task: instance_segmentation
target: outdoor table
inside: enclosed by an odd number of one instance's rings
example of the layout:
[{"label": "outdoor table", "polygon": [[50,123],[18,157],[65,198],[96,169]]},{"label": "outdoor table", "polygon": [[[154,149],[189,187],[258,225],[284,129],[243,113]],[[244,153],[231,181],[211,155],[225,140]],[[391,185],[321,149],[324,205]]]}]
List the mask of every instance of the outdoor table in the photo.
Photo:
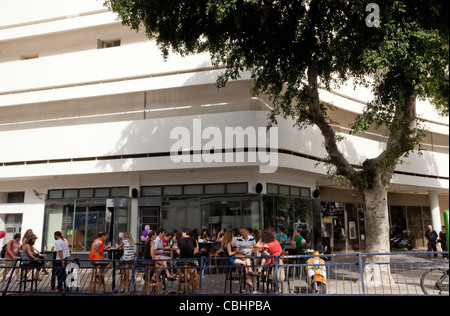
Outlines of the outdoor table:
[{"label": "outdoor table", "polygon": [[166,247],[162,248],[155,249],[156,251],[160,250],[165,251],[170,251],[170,258],[173,259],[173,252],[177,250],[179,248],[173,247]]},{"label": "outdoor table", "polygon": [[111,248],[104,251],[108,254],[108,259],[112,260],[113,264],[112,271],[112,291],[116,290],[115,289],[115,280],[116,264],[116,260],[119,260],[124,250],[115,248]]}]

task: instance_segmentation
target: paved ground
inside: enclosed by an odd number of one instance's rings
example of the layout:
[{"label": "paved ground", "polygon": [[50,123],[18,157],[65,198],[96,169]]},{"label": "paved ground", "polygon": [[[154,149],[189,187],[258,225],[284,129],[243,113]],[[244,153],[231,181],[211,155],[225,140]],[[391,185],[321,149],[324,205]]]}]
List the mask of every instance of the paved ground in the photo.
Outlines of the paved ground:
[{"label": "paved ground", "polygon": [[[424,295],[420,283],[422,275],[427,271],[436,267],[448,270],[448,260],[443,258],[433,259],[427,259],[424,253],[402,252],[397,255],[391,255],[386,264],[366,265],[362,269],[359,263],[360,259],[357,254],[333,254],[325,264],[328,274],[327,294],[338,295]],[[259,277],[252,277],[253,288],[247,286],[245,280],[237,280],[237,270],[232,268],[231,281],[229,270],[221,267],[210,269],[197,278],[199,285],[195,293],[213,295],[249,295],[266,294],[269,288],[269,294],[296,295],[312,295],[311,289],[307,283],[303,266],[286,259],[284,268],[285,280],[279,283],[275,292],[273,283],[262,282]],[[111,295],[122,295],[130,291],[124,287],[124,283],[120,288],[120,278],[125,275],[119,268],[108,270],[105,276],[105,293]],[[91,268],[87,262],[87,265],[81,264],[78,287],[72,288],[71,294],[90,294]],[[50,274],[39,274],[42,280],[37,283],[37,294],[51,294],[55,284],[52,287],[51,267],[49,267]],[[170,281],[164,279],[164,287],[160,282],[156,295],[175,295],[179,292],[177,279]],[[146,281],[143,269],[135,269],[135,287],[131,294],[143,295]],[[8,294],[13,294],[30,292],[32,284],[27,284],[26,292],[15,279],[9,283]],[[378,283],[373,277],[382,272],[388,266],[392,276]],[[3,282],[0,286],[0,292],[4,291],[7,284]],[[433,281],[429,282],[428,289],[433,290]],[[364,263],[368,260],[363,255],[360,260]],[[365,276],[364,281],[361,277],[362,271]],[[182,294],[185,288],[180,287]],[[448,295],[448,288],[444,294]],[[448,287],[448,275],[446,283]],[[189,292],[192,293],[192,286]]]}]

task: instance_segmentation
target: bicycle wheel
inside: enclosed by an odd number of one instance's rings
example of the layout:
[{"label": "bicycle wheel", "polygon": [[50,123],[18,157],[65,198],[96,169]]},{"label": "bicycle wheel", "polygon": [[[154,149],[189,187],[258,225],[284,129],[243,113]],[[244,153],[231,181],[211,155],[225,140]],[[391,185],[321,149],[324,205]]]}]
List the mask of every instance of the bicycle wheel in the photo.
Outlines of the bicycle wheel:
[{"label": "bicycle wheel", "polygon": [[449,295],[449,283],[448,270],[436,268],[423,273],[420,284],[423,292],[428,295]]}]

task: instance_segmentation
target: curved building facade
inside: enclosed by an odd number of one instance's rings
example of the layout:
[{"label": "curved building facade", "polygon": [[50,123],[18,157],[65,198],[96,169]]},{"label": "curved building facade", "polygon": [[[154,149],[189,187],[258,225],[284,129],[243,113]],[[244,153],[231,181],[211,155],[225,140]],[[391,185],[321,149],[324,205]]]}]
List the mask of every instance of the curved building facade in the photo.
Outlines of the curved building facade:
[{"label": "curved building facade", "polygon": [[[165,62],[155,44],[144,35],[122,26],[100,1],[88,0],[67,1],[45,0],[38,3],[21,1],[1,1],[0,6],[0,205],[0,230],[7,231],[6,241],[16,232],[33,229],[41,249],[53,247],[53,232],[59,230],[69,239],[73,252],[86,253],[99,230],[107,230],[113,244],[127,231],[138,241],[145,225],[165,228],[169,233],[185,226],[195,230],[250,227],[256,229],[283,227],[287,233],[298,227],[309,241],[323,239],[336,251],[363,250],[365,241],[364,200],[359,193],[328,182],[326,170],[318,161],[326,156],[320,131],[314,127],[298,130],[291,120],[279,119],[278,126],[266,130],[271,103],[265,96],[253,96],[250,92],[252,85],[248,73],[219,90],[214,83],[221,70],[212,67],[208,55],[195,55],[182,58],[172,54]],[[390,188],[388,204],[392,231],[405,231],[416,236],[416,248],[425,247],[424,231],[431,222],[438,232],[449,203],[448,120],[436,116],[427,104],[418,102],[418,107],[428,130],[423,154],[413,153],[397,168]],[[337,91],[321,91],[320,97],[337,108],[331,115],[334,128],[346,138],[340,145],[351,162],[358,163],[379,153],[385,145],[383,130],[372,130],[362,135],[348,135],[348,125],[370,99],[370,93],[362,88],[354,89],[350,84]],[[314,213],[312,191],[320,189],[320,212]]]}]

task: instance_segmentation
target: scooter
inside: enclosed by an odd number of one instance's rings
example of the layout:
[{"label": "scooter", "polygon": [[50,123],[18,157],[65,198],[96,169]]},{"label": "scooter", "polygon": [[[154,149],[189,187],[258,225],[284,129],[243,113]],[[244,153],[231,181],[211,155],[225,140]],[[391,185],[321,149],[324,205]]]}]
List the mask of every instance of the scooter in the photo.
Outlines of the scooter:
[{"label": "scooter", "polygon": [[[317,250],[314,254],[314,257],[308,259],[305,268],[305,272],[307,280],[306,281],[312,290],[313,294],[326,294],[327,290],[327,274],[326,270],[325,261],[319,256],[320,254]],[[323,252],[327,251],[325,246],[325,248]]]},{"label": "scooter", "polygon": [[408,236],[401,234],[396,234],[398,235],[394,235],[390,240],[390,245],[391,249],[394,248],[406,248],[409,250],[410,250],[414,249],[414,245],[413,240],[414,240],[414,236]]}]

